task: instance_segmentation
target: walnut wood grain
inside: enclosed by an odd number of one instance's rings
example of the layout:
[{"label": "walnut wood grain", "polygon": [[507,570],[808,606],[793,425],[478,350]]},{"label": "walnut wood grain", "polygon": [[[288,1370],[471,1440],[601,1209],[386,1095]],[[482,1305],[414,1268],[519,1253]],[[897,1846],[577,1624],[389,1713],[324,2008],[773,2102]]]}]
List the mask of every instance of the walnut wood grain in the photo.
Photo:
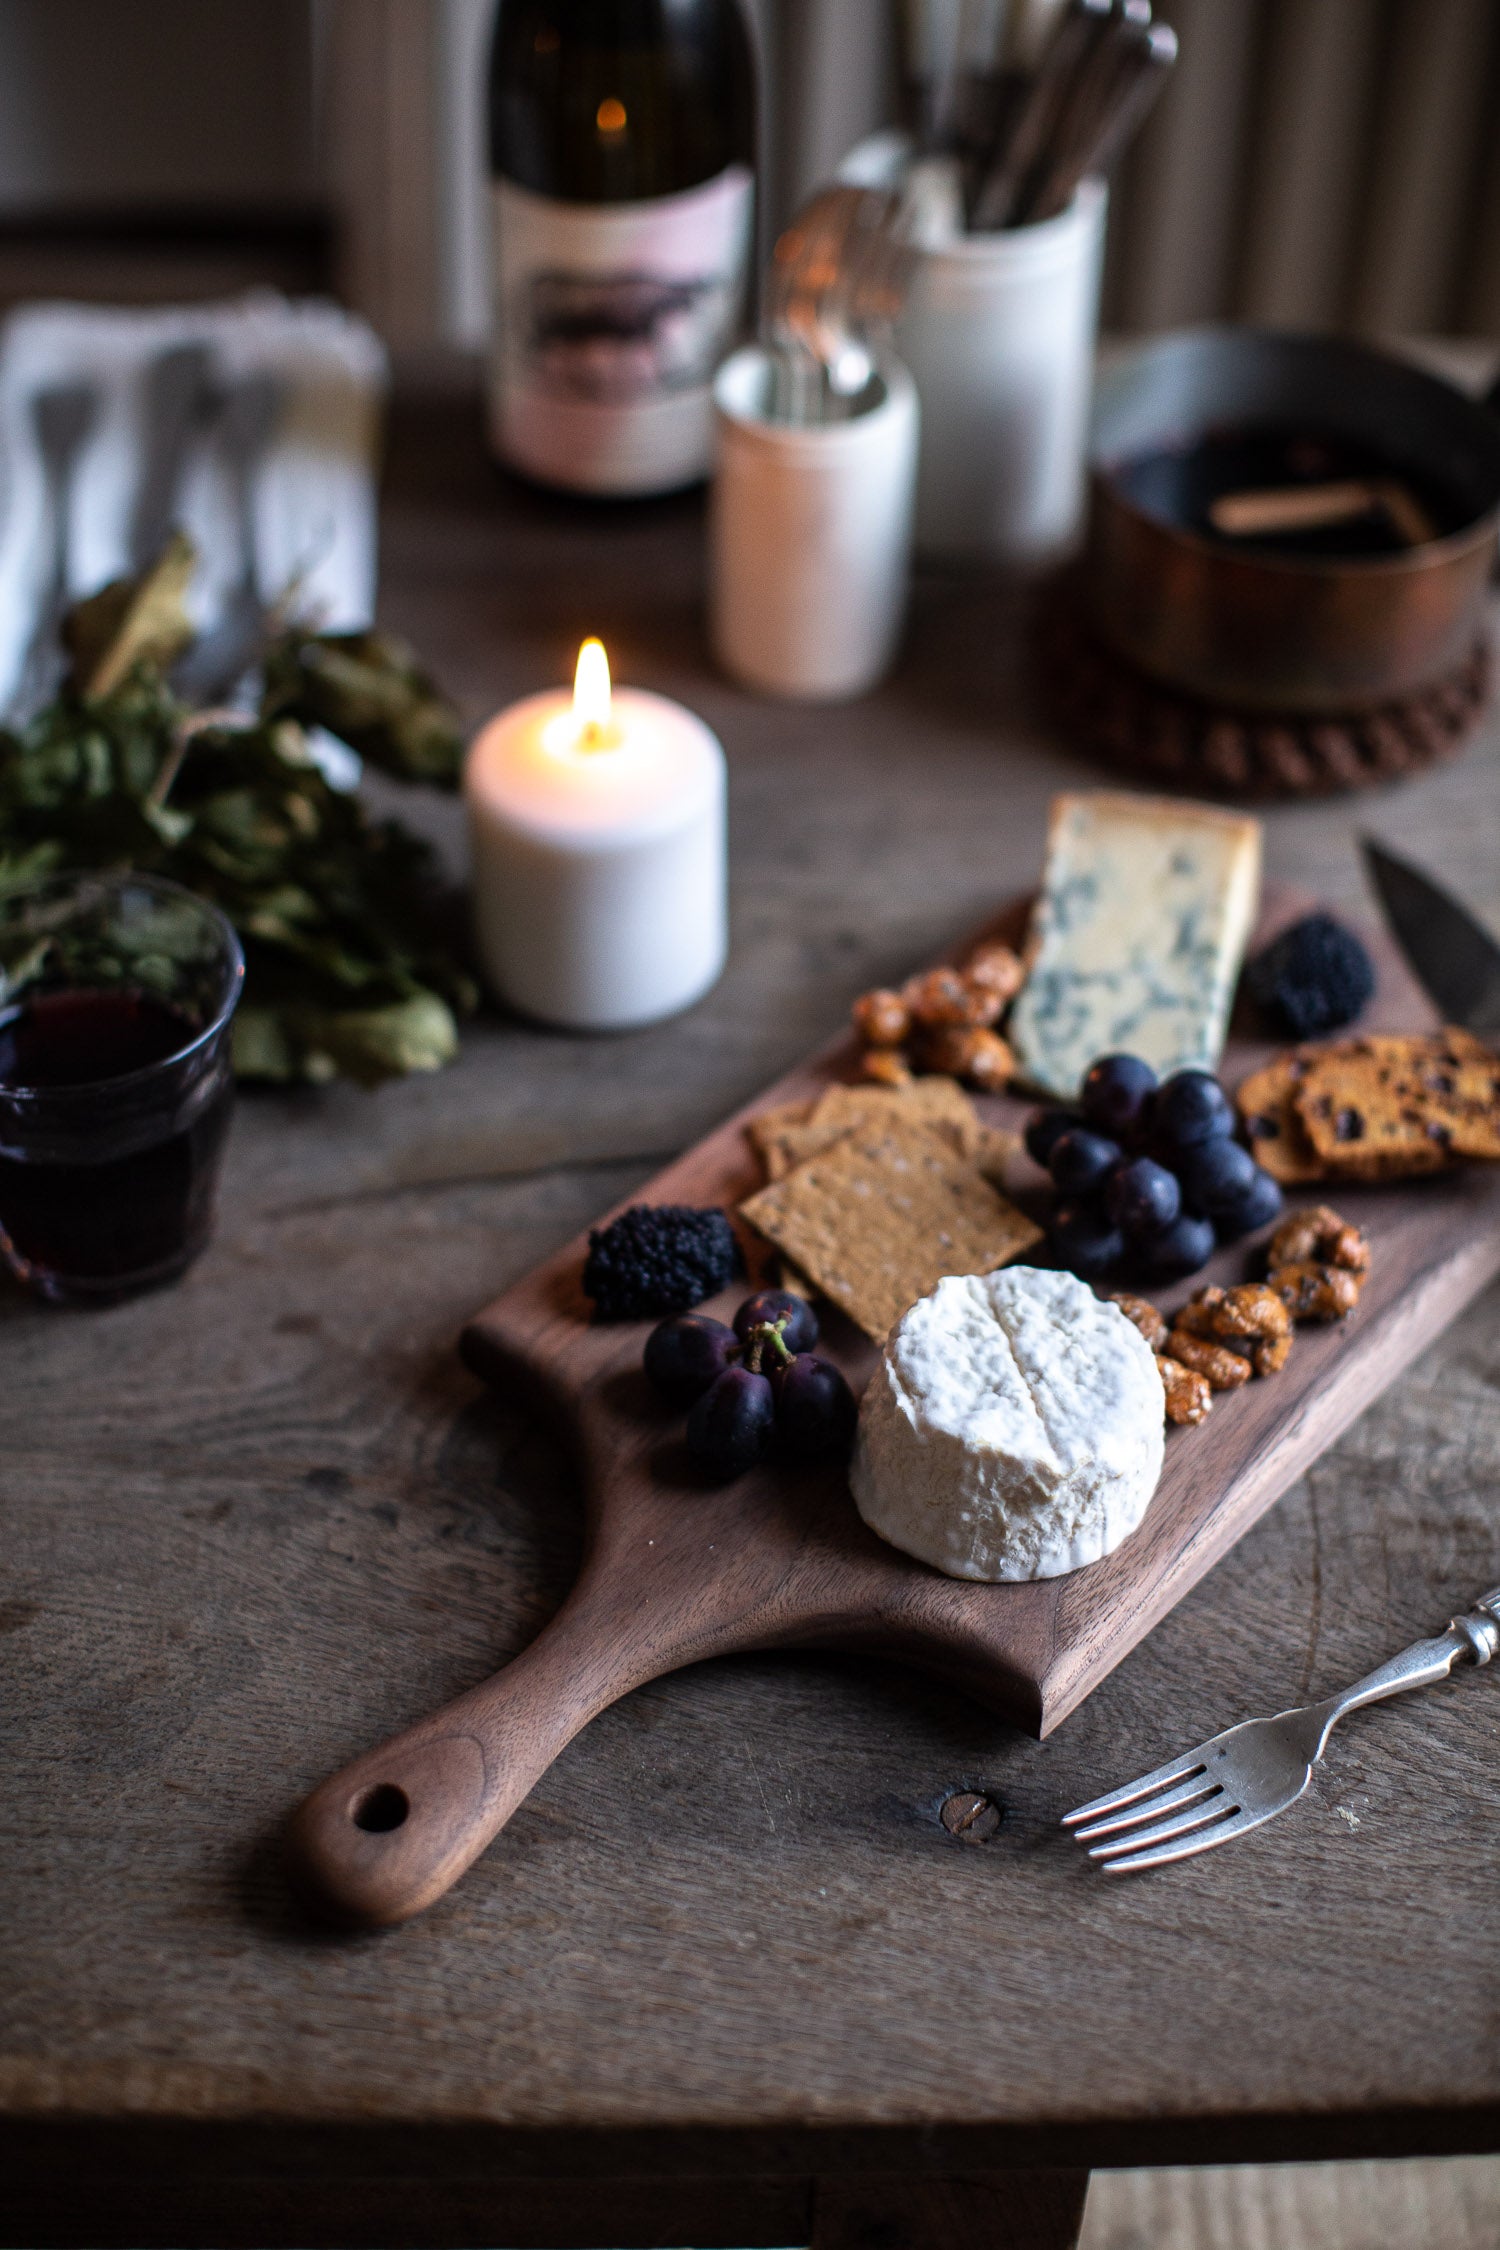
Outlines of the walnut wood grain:
[{"label": "walnut wood grain", "polygon": [[1031,2174],[999,2174],[923,2181],[877,2178],[857,2182],[820,2183],[814,2201],[814,2227],[811,2250],[932,2250],[1074,2250],[1082,2223],[1089,2179],[1084,2173],[1041,2170]]},{"label": "walnut wood grain", "polygon": [[[1171,1432],[1161,1482],[1139,1530],[1103,1562],[1058,1579],[988,1587],[952,1579],[909,1559],[867,1531],[840,1474],[764,1468],[717,1490],[696,1484],[681,1453],[680,1418],[659,1407],[639,1367],[645,1323],[595,1324],[580,1285],[585,1239],[577,1239],[479,1315],[464,1338],[468,1363],[516,1400],[543,1406],[577,1443],[587,1498],[587,1553],[577,1586],[548,1630],[504,1671],[329,1779],[299,1809],[290,1842],[302,1886],[340,1916],[378,1927],[429,1907],[489,1844],[553,1759],[590,1718],[642,1682],[711,1656],[794,1645],[871,1651],[944,1675],[1033,1734],[1047,1735],[1500,1268],[1500,1172],[1474,1164],[1439,1180],[1339,1193],[1340,1207],[1369,1233],[1373,1265],[1356,1315],[1341,1325],[1304,1329],[1283,1373],[1220,1398],[1204,1426]],[[855,1052],[842,1040],[776,1085],[648,1184],[645,1200],[732,1206],[759,1181],[745,1118],[851,1073]],[[1370,1028],[1419,1028],[1435,1019],[1386,938],[1366,931],[1380,977]],[[873,1347],[835,1315],[823,1346],[860,1389],[874,1366]],[[1260,921],[1259,944],[1309,902],[1270,892]],[[1254,1271],[1252,1245],[1221,1250],[1209,1274],[1226,1282]],[[1233,1085],[1267,1050],[1240,1036],[1227,1049],[1223,1075]],[[1026,906],[1014,901],[983,934],[1019,938]],[[995,1122],[1016,1122],[1025,1105],[1007,1098],[984,1105]],[[743,1286],[706,1307],[727,1320]]]},{"label": "walnut wood grain", "polygon": [[811,2250],[1070,2250],[1077,2241],[1089,2174],[1045,2168],[983,2174],[841,2178],[690,2177],[506,2179],[380,2177],[339,2184],[229,2172],[211,2180],[101,2176],[85,2165],[73,2177],[36,2186],[9,2166],[0,2224],[3,2250],[75,2250],[290,2250],[314,2241],[324,2250],[597,2250],[660,2250],[661,2245],[692,2244],[703,2250],[783,2250],[786,2244],[811,2244]]}]

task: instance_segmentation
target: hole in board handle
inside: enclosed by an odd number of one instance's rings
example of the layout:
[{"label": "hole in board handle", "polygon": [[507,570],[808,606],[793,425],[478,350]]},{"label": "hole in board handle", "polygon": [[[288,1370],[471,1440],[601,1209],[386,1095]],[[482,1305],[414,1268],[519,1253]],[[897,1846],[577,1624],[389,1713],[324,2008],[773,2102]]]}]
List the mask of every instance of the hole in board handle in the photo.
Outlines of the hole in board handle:
[{"label": "hole in board handle", "polygon": [[404,1823],[410,1813],[410,1802],[404,1791],[393,1784],[378,1784],[365,1793],[354,1808],[352,1817],[356,1826],[369,1833],[386,1833],[394,1830]]}]

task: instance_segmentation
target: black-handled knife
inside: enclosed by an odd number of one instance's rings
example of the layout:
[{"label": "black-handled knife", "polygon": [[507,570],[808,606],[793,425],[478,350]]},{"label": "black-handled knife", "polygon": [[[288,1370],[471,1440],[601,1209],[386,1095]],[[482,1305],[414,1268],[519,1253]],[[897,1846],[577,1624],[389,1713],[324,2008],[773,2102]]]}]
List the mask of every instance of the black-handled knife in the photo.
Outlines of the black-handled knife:
[{"label": "black-handled knife", "polygon": [[1366,865],[1390,925],[1414,973],[1446,1022],[1482,1035],[1500,1032],[1500,945],[1466,908],[1417,868],[1389,853],[1372,839],[1363,838],[1362,845]]}]

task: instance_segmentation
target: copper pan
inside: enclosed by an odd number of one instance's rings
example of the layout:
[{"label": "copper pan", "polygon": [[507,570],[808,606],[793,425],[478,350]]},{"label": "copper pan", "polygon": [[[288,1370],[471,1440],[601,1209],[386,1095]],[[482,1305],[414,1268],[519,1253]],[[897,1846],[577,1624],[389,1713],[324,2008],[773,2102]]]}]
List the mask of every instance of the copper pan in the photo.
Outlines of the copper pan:
[{"label": "copper pan", "polygon": [[[1500,387],[1483,404],[1410,364],[1345,340],[1238,328],[1176,332],[1145,344],[1101,377],[1095,407],[1085,588],[1095,627],[1124,658],[1154,677],[1222,706],[1289,713],[1349,712],[1392,700],[1434,682],[1466,659],[1482,626],[1500,518]],[[1296,559],[1240,550],[1136,506],[1116,480],[1119,466],[1146,453],[1191,445],[1208,432],[1259,427],[1321,430],[1383,453],[1395,473],[1426,474],[1461,501],[1459,528],[1393,555]]]}]

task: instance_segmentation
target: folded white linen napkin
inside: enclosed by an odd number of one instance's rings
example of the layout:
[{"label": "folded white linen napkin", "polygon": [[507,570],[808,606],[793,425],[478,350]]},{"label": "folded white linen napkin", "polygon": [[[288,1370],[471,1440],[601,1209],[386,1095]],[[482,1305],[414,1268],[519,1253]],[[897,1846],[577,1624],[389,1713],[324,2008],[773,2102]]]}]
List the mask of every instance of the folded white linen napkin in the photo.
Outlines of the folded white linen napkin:
[{"label": "folded white linen napkin", "polygon": [[258,292],[231,303],[137,310],[58,303],[20,307],[0,328],[0,712],[26,717],[57,685],[56,623],[63,604],[151,561],[174,525],[188,532],[201,558],[189,603],[196,623],[233,657],[236,626],[298,585],[297,609],[328,629],[355,629],[372,621],[376,580],[375,458],[388,362],[368,324],[330,304]]}]

